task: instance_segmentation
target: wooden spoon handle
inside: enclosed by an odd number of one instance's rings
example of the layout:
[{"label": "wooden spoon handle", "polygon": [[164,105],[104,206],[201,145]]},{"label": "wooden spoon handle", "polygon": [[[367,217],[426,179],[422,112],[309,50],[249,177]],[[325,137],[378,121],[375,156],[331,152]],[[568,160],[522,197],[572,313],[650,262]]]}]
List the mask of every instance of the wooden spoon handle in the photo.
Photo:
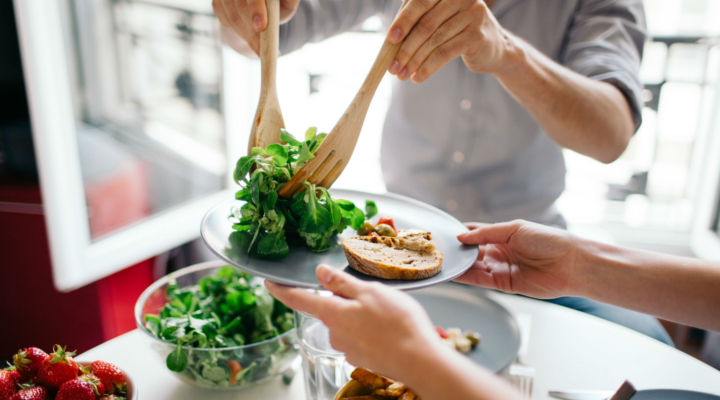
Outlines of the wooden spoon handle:
[{"label": "wooden spoon handle", "polygon": [[266,0],[267,14],[268,21],[265,29],[260,34],[261,83],[261,87],[274,88],[270,91],[274,91],[276,78],[277,62],[279,43],[279,26],[280,0]]},{"label": "wooden spoon handle", "polygon": [[[353,101],[346,111],[341,121],[354,114],[354,117],[359,118],[361,126],[366,113],[372,99],[380,83],[394,58],[396,56],[404,41],[394,44],[390,43],[386,38],[366,78]],[[407,4],[409,0],[404,0],[401,9]]]},{"label": "wooden spoon handle", "polygon": [[266,27],[260,34],[261,85],[257,111],[254,117],[249,139],[248,155],[253,147],[265,147],[270,144],[280,142],[279,136],[280,130],[284,125],[277,94],[276,79],[278,49],[279,43],[279,20],[280,0],[266,0],[268,22]]}]

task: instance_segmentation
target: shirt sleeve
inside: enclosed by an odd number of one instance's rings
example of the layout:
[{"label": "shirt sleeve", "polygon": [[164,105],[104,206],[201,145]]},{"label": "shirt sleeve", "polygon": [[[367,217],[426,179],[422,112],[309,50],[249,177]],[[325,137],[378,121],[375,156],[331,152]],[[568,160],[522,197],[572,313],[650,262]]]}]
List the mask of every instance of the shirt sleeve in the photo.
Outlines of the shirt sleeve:
[{"label": "shirt sleeve", "polygon": [[303,0],[299,3],[296,14],[286,23],[280,26],[279,49],[282,54],[287,54],[300,48],[307,43],[317,42],[348,31],[359,28],[366,19],[379,14],[387,24],[388,16],[394,16],[393,11],[399,9],[401,2],[396,0]]},{"label": "shirt sleeve", "polygon": [[641,93],[643,86],[639,78],[640,65],[644,44],[647,37],[645,17],[642,0],[586,0],[580,1],[568,31],[561,57],[562,64],[574,71],[590,78],[611,83],[621,91],[627,100],[632,112],[635,129],[639,128],[641,121],[641,112],[643,105]]}]

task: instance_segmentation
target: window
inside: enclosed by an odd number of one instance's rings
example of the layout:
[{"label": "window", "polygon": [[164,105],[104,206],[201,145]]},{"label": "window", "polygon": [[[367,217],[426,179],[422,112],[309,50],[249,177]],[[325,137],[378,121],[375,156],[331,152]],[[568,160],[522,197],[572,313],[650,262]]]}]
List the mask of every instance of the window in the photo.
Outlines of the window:
[{"label": "window", "polygon": [[198,237],[200,219],[213,205],[233,195],[229,187],[232,164],[229,151],[233,139],[227,136],[223,111],[223,62],[218,23],[208,2],[108,0],[64,0],[53,2],[16,0],[15,6],[35,143],[38,153],[41,184],[56,287],[61,290],[71,290]]}]

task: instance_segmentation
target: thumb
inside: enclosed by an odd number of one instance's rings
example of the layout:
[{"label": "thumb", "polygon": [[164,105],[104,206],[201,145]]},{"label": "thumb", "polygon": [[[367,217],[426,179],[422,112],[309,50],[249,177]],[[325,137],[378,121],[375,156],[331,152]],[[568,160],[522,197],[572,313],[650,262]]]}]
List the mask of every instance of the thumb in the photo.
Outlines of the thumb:
[{"label": "thumb", "polygon": [[316,276],[324,288],[341,297],[352,299],[356,298],[364,288],[365,283],[347,273],[340,271],[328,266],[321,264],[316,268]]},{"label": "thumb", "polygon": [[485,225],[471,231],[463,233],[457,236],[457,239],[464,244],[475,244],[479,245],[492,244],[506,244],[512,236],[521,226],[523,222],[517,221],[501,223],[490,225]]}]

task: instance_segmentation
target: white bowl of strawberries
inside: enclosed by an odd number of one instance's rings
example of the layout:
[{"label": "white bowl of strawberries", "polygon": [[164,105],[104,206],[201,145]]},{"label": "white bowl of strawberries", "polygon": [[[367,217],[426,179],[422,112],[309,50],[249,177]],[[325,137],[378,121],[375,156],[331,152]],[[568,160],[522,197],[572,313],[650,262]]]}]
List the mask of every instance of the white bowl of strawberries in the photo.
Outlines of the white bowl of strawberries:
[{"label": "white bowl of strawberries", "polygon": [[92,362],[76,362],[73,358],[74,352],[66,352],[65,348],[56,345],[53,353],[49,354],[38,348],[32,347],[19,351],[14,357],[14,366],[0,371],[0,400],[138,400],[137,389],[130,377],[117,366],[100,360]]}]

